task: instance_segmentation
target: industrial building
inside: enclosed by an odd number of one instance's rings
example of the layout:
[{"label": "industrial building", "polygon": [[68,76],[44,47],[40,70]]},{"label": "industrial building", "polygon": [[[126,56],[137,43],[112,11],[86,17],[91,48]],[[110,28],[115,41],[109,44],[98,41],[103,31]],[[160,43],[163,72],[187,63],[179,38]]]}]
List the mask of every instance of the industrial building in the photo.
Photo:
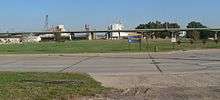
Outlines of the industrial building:
[{"label": "industrial building", "polygon": [[[51,32],[62,32],[66,31],[64,25],[58,25],[58,26],[50,28],[48,31]],[[54,34],[43,34],[41,35],[38,36],[42,39],[40,40],[54,40],[55,36]],[[72,40],[72,37],[70,33],[61,33],[61,38],[65,39]]]},{"label": "industrial building", "polygon": [[[0,44],[10,44],[17,43],[32,42],[39,42],[47,40],[55,40],[56,37],[55,34],[31,34],[25,35],[9,34],[11,35],[7,34],[3,34],[5,35],[0,35]],[[66,31],[64,25],[58,25],[58,26],[50,28],[48,31],[49,32],[62,32]],[[61,33],[60,35],[62,36],[59,36],[63,39],[70,40],[72,40],[72,37],[70,33]]]},{"label": "industrial building", "polygon": [[0,44],[6,44],[17,43],[21,43],[21,36],[13,36],[4,35],[0,36]]},{"label": "industrial building", "polygon": [[[112,33],[107,33],[107,37],[111,39],[119,39],[120,37],[125,38],[127,38],[130,33],[128,32],[119,32],[121,33],[117,32],[110,32]],[[108,30],[123,30],[124,28],[123,24],[119,23],[115,24],[113,24],[108,27]]]}]

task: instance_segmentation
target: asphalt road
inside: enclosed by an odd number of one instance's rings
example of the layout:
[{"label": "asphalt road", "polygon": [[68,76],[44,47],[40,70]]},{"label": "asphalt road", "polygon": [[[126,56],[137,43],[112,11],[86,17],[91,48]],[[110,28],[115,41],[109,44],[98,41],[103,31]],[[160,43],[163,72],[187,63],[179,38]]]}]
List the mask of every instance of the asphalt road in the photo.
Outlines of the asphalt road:
[{"label": "asphalt road", "polygon": [[151,74],[184,73],[202,73],[206,72],[215,73],[220,73],[220,50],[195,50],[193,51],[181,51],[165,53],[119,53],[97,54],[33,54],[35,55],[30,54],[26,54],[16,55],[12,54],[6,55],[0,55],[0,71],[32,71],[55,72],[83,72],[98,75],[118,75],[147,74]]},{"label": "asphalt road", "polygon": [[31,55],[27,54],[23,55],[0,55],[0,71],[15,71],[58,72],[79,72],[88,73],[94,77],[97,80],[103,83],[104,86],[126,89],[126,88],[139,87],[144,87],[152,89],[149,93],[152,98],[172,100],[173,96],[175,98],[181,97],[186,98],[201,99],[214,99],[218,100],[220,97],[220,52],[219,48],[214,50],[203,50],[185,51],[181,51],[165,53],[119,53],[97,54],[41,54]]}]

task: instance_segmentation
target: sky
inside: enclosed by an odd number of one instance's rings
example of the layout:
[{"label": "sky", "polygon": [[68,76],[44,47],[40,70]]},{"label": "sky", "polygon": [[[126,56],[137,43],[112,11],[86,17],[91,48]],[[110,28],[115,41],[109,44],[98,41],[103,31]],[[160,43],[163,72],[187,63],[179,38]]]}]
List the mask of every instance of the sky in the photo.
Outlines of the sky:
[{"label": "sky", "polygon": [[167,21],[172,22],[176,22],[180,24],[183,29],[190,21],[199,21],[208,26],[209,27],[220,27],[220,0],[0,0],[0,31],[12,31],[10,32],[19,31],[42,31],[44,26],[45,15],[49,15],[49,25],[56,25],[61,24],[65,25],[67,30],[82,30],[85,24],[89,24],[91,27],[91,29],[104,30],[108,25],[119,22],[119,20],[125,25],[126,29],[131,29],[135,27],[140,24],[158,20],[163,22]]}]

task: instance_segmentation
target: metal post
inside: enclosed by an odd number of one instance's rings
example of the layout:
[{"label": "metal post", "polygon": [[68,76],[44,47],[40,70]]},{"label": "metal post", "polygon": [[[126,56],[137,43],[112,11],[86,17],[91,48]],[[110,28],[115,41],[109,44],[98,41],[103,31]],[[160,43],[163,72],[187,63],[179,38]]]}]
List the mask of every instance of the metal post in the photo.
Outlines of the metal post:
[{"label": "metal post", "polygon": [[140,38],[139,47],[140,52],[142,49],[142,40]]},{"label": "metal post", "polygon": [[149,45],[150,47],[149,42],[149,40],[148,42],[149,37],[147,33],[146,34],[146,41],[147,45],[146,49],[147,47],[147,52],[151,52],[150,51],[149,47],[150,49]]},{"label": "metal post", "polygon": [[127,43],[129,44],[129,52],[131,52],[131,43]]}]

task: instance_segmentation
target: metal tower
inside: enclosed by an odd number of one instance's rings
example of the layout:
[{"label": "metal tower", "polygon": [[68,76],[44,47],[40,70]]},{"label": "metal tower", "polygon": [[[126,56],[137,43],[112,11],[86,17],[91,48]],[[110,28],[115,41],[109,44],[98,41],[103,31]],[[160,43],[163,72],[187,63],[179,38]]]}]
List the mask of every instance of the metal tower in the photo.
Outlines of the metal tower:
[{"label": "metal tower", "polygon": [[90,26],[87,24],[85,24],[85,27],[84,27],[86,31],[89,31],[90,30]]},{"label": "metal tower", "polygon": [[49,26],[47,25],[49,25],[48,21],[48,17],[50,16],[46,15],[45,18],[44,26],[44,30],[47,31],[49,30]]}]

